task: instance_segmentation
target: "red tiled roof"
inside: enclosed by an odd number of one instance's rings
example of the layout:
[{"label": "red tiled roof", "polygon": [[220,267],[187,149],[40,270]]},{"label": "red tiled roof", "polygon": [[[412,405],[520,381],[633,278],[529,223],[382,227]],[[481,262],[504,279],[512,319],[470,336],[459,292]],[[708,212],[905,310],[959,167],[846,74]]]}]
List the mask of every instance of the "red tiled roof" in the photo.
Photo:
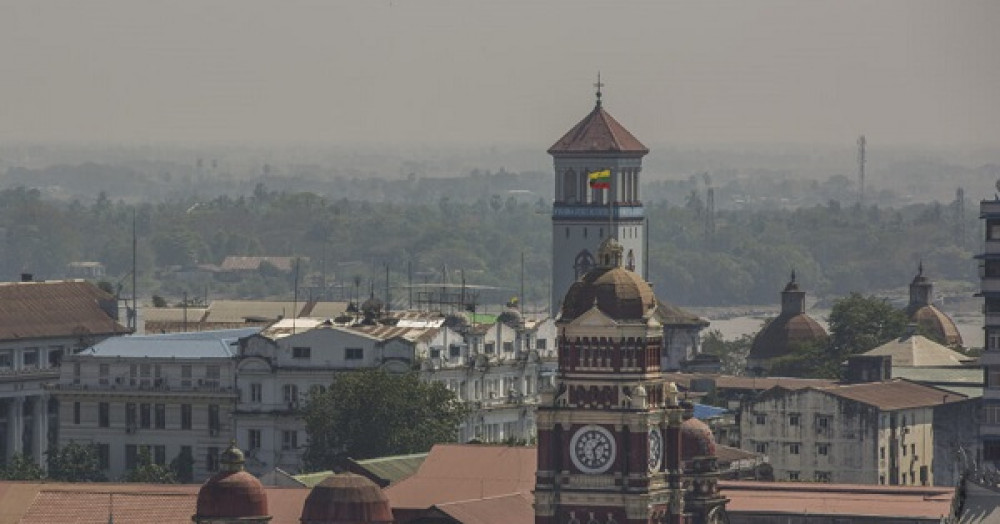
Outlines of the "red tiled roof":
[{"label": "red tiled roof", "polygon": [[720,481],[720,492],[730,500],[727,506],[727,513],[789,515],[846,515],[882,517],[938,518],[948,513],[955,490],[950,487],[913,487],[866,485],[846,485],[815,483],[793,483],[746,481]]},{"label": "red tiled roof", "polygon": [[511,494],[466,501],[438,504],[433,508],[464,524],[532,523],[536,519],[533,506],[533,497],[529,494],[515,493]]},{"label": "red tiled roof", "polygon": [[629,153],[641,156],[646,154],[650,151],[598,104],[589,114],[554,144],[547,152],[552,155],[567,154],[624,153]]},{"label": "red tiled roof", "polygon": [[520,493],[528,494],[534,488],[537,456],[535,447],[515,447],[460,444],[440,444],[434,446],[415,474],[384,490],[394,509],[425,509],[438,504]]},{"label": "red tiled roof", "polygon": [[92,284],[81,280],[63,281],[0,283],[0,340],[11,340],[35,338],[76,337],[76,336],[127,333],[127,329],[109,316],[101,306],[113,309],[117,307],[113,296],[101,290]]}]

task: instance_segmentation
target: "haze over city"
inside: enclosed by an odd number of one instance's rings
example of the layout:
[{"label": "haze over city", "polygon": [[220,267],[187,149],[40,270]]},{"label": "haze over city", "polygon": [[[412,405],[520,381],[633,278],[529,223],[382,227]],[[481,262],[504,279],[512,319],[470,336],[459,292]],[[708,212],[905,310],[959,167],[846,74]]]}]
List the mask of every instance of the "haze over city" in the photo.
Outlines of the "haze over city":
[{"label": "haze over city", "polygon": [[808,3],[786,1],[746,2],[454,2],[436,1],[270,2],[250,1],[142,3],[119,1],[85,2],[5,2],[0,20],[0,140],[19,143],[151,144],[170,143],[456,144],[546,147],[592,103],[597,71],[603,73],[606,105],[647,143],[692,146],[731,144],[850,144],[863,132],[882,145],[993,148],[1000,133],[1000,104],[995,103],[1000,67],[994,52],[1000,48],[1000,5],[993,2],[863,1]]}]

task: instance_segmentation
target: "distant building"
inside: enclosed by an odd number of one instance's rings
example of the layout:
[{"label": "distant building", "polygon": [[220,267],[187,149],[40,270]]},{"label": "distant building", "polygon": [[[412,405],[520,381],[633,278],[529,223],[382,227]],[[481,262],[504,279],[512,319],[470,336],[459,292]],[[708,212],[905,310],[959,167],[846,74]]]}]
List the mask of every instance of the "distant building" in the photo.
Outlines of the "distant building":
[{"label": "distant building", "polygon": [[126,334],[128,330],[118,322],[116,298],[84,280],[34,282],[30,275],[24,275],[21,283],[0,283],[0,461],[6,462],[15,454],[27,455],[44,467],[48,447],[58,440],[58,404],[42,386],[59,378],[61,372],[77,372],[74,368],[64,369],[63,361],[82,349],[108,338]]},{"label": "distant building", "polygon": [[268,265],[281,272],[289,273],[295,270],[296,261],[300,260],[305,263],[309,261],[308,257],[272,256],[227,256],[219,267],[220,271],[227,272],[253,272],[260,271],[262,266]]},{"label": "distant building", "polygon": [[790,280],[781,293],[781,313],[772,320],[755,336],[748,356],[747,369],[751,375],[766,375],[776,359],[790,355],[798,348],[805,345],[825,342],[828,338],[826,330],[805,312],[805,292],[800,289],[793,270]]},{"label": "distant building", "polygon": [[983,200],[980,204],[980,218],[985,221],[985,231],[984,252],[976,257],[980,259],[981,290],[980,294],[984,299],[984,316],[985,346],[979,362],[983,369],[985,379],[980,434],[982,441],[982,461],[1000,468],[1000,198],[992,200]]},{"label": "distant building", "polygon": [[78,261],[67,264],[66,273],[68,278],[91,279],[95,279],[104,278],[106,274],[106,270],[103,263],[95,261]]}]

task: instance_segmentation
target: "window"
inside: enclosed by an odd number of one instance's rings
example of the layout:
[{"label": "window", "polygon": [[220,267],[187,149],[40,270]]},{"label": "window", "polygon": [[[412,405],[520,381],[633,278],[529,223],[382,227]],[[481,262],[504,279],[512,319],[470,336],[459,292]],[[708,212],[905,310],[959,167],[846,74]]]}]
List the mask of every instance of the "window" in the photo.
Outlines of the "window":
[{"label": "window", "polygon": [[994,219],[987,219],[986,224],[986,240],[995,240],[1000,239],[1000,220]]},{"label": "window", "polygon": [[829,483],[831,480],[831,476],[830,472],[817,471],[815,474],[815,482],[824,482]]},{"label": "window", "polygon": [[262,384],[258,383],[252,383],[250,386],[250,402],[255,403],[262,403]]},{"label": "window", "polygon": [[513,352],[514,347],[513,342],[504,342],[503,344],[503,348],[504,352]]},{"label": "window", "polygon": [[458,345],[450,345],[449,348],[449,357],[460,357],[461,355],[461,347]]},{"label": "window", "polygon": [[492,354],[495,353],[495,343],[491,342],[485,344],[485,347],[484,352],[488,354]]},{"label": "window", "polygon": [[907,454],[907,448],[905,444],[902,444],[901,449],[901,453],[904,458]]},{"label": "window", "polygon": [[247,429],[247,442],[248,450],[256,450],[261,448],[261,430],[257,429]]},{"label": "window", "polygon": [[363,360],[363,348],[345,348],[345,360]]},{"label": "window", "polygon": [[220,428],[219,406],[215,404],[210,404],[208,407],[208,422],[209,430],[211,435],[215,435],[219,432]]},{"label": "window", "polygon": [[296,359],[307,359],[311,358],[311,347],[292,347],[292,357]]},{"label": "window", "polygon": [[110,385],[110,364],[99,364],[99,381],[98,381],[100,385]]},{"label": "window", "polygon": [[166,450],[165,445],[154,445],[152,451],[152,458],[155,464],[161,465],[166,465]]},{"label": "window", "polygon": [[800,419],[800,415],[798,414],[793,414],[789,415],[789,425],[792,426],[799,426]]},{"label": "window", "polygon": [[81,406],[80,402],[73,402],[73,424],[78,425],[80,424],[81,416]]},{"label": "window", "polygon": [[986,384],[987,388],[994,389],[1000,388],[1000,367],[987,367],[986,376]]},{"label": "window", "polygon": [[106,428],[110,426],[110,407],[109,403],[105,402],[98,403],[98,427]]},{"label": "window", "polygon": [[129,429],[135,429],[137,425],[137,412],[135,403],[126,403],[126,427]]},{"label": "window", "polygon": [[26,368],[34,368],[38,366],[38,348],[28,348],[24,350],[22,356],[23,366]]},{"label": "window", "polygon": [[827,430],[830,425],[830,417],[824,416],[817,416],[816,420],[817,428],[820,430]]},{"label": "window", "polygon": [[166,423],[165,404],[155,404],[155,409],[154,413],[155,417],[155,429],[165,429]]},{"label": "window", "polygon": [[764,414],[756,414],[755,417],[755,423],[759,425],[763,425],[766,424],[766,415]]},{"label": "window", "polygon": [[767,443],[765,443],[759,442],[755,444],[755,449],[756,453],[762,454],[766,454],[767,452]]},{"label": "window", "polygon": [[[824,456],[829,454],[829,444],[818,444],[817,447],[817,451],[818,455],[824,455]],[[884,454],[884,448],[881,448],[881,450]]]},{"label": "window", "polygon": [[547,349],[547,340],[543,338],[540,338],[536,339],[536,349],[540,350],[544,350]]},{"label": "window", "polygon": [[0,368],[12,368],[13,364],[12,351],[8,350],[0,351]]},{"label": "window", "polygon": [[192,404],[181,404],[181,420],[180,424],[182,430],[190,430],[192,427]]},{"label": "window", "polygon": [[798,481],[800,478],[800,473],[797,471],[789,471],[788,474],[788,480],[791,481]]},{"label": "window", "polygon": [[206,367],[204,385],[207,387],[215,388],[219,387],[221,374],[220,370],[220,366],[216,365],[210,365]]},{"label": "window", "polygon": [[910,451],[912,456],[916,456],[915,444],[913,444],[911,443],[910,447]]},{"label": "window", "polygon": [[81,375],[81,364],[77,361],[73,366],[73,384],[79,384]]},{"label": "window", "polygon": [[137,465],[138,451],[137,446],[133,444],[129,444],[125,446],[125,466],[126,470],[130,470],[135,469]]},{"label": "window", "polygon": [[106,470],[110,468],[110,444],[104,443],[97,443],[97,454],[99,469]]},{"label": "window", "polygon": [[441,349],[439,348],[431,348],[430,351],[430,358],[440,358],[441,356]]},{"label": "window", "polygon": [[282,450],[292,450],[297,449],[297,431],[291,430],[285,430],[282,434]]},{"label": "window", "polygon": [[985,405],[983,408],[983,420],[985,424],[992,425],[1000,425],[1000,404],[995,404],[991,405]]},{"label": "window", "polygon": [[886,459],[885,458],[885,448],[884,446],[879,448],[879,458],[882,460]]},{"label": "window", "polygon": [[206,453],[206,470],[213,472],[218,471],[219,467],[219,447],[208,447]]},{"label": "window", "polygon": [[192,375],[192,366],[189,364],[181,364],[181,387],[191,387],[192,383],[191,379]]},{"label": "window", "polygon": [[798,455],[800,451],[800,445],[797,443],[793,443],[789,445],[789,453],[793,455]]},{"label": "window", "polygon": [[151,385],[152,366],[149,364],[140,364],[139,368],[140,386],[147,387]]},{"label": "window", "polygon": [[283,387],[283,400],[291,406],[297,406],[299,399],[298,387],[294,384],[285,384]]},{"label": "window", "polygon": [[151,408],[150,404],[146,403],[142,403],[140,406],[140,427],[147,429],[151,427]]}]

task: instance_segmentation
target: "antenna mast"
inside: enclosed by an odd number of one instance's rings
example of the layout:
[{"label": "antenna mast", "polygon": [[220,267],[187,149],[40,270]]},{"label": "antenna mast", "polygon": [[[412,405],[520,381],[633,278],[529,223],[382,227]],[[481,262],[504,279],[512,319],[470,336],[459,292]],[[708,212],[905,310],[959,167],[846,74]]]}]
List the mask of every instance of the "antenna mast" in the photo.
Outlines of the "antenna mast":
[{"label": "antenna mast", "polygon": [[865,203],[865,175],[866,153],[866,139],[865,135],[861,135],[858,139],[857,143],[858,145],[858,159],[859,181],[859,186],[860,190],[859,195],[859,204],[863,207]]}]

